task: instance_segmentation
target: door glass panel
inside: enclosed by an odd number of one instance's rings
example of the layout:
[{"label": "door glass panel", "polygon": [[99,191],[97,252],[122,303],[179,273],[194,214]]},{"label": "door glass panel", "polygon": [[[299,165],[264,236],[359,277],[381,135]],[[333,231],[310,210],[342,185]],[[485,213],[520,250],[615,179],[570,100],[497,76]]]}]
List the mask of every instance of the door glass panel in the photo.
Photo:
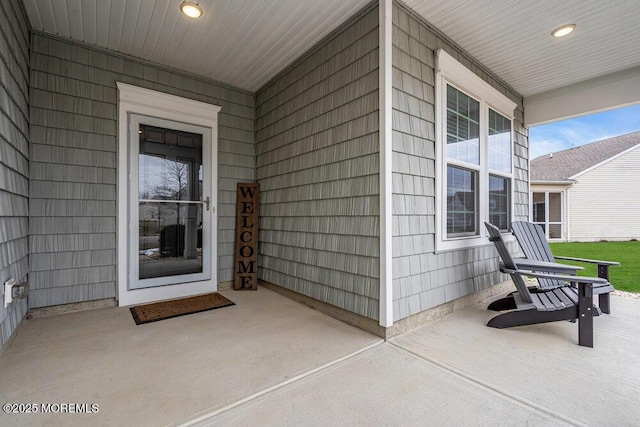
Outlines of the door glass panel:
[{"label": "door glass panel", "polygon": [[560,193],[549,193],[549,222],[561,222],[562,218],[561,195]]},{"label": "door glass panel", "polygon": [[203,273],[202,250],[202,220],[203,216],[202,193],[202,178],[203,174],[202,155],[202,135],[152,126],[140,125],[139,134],[139,155],[138,159],[139,175],[138,201],[139,209],[139,240],[138,247],[139,279],[145,279],[199,273]]},{"label": "door glass panel", "polygon": [[545,211],[546,213],[545,200],[545,193],[533,193],[533,202],[532,206],[533,212],[533,221],[536,223],[540,223],[544,224],[546,220]]},{"label": "door glass panel", "polygon": [[549,224],[549,238],[553,239],[557,239],[562,238],[562,234],[561,233],[562,231],[561,224]]}]

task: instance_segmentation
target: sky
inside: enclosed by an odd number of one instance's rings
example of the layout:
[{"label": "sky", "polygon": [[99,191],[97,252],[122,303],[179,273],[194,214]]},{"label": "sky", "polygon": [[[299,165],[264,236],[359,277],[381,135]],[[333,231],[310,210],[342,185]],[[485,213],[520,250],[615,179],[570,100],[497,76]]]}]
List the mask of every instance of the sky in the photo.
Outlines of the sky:
[{"label": "sky", "polygon": [[593,142],[633,132],[640,131],[640,104],[618,109],[533,127],[530,128],[529,136],[530,146],[530,158],[532,159],[541,155],[560,151]]}]

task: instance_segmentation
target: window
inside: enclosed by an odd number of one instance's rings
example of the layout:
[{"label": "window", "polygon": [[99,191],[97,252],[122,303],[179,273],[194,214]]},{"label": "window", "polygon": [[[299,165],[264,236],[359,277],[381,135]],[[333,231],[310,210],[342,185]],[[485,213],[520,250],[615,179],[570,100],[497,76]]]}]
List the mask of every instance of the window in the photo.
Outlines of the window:
[{"label": "window", "polygon": [[486,244],[483,222],[488,221],[507,232],[512,219],[513,187],[513,142],[512,123],[515,104],[442,50],[438,50],[436,90],[437,102],[437,175],[439,183],[437,187],[437,250],[446,250]]},{"label": "window", "polygon": [[563,223],[562,219],[563,215],[563,192],[546,192],[533,192],[531,196],[531,209],[531,218],[533,222],[540,225],[545,231],[547,239],[563,239]]}]

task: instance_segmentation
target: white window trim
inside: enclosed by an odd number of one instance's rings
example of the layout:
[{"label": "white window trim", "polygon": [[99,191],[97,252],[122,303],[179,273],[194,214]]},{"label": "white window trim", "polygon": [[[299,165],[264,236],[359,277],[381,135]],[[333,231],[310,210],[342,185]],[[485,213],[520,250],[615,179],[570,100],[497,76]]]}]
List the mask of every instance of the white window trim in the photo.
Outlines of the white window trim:
[{"label": "white window trim", "polygon": [[[483,223],[488,220],[489,209],[488,204],[488,174],[511,178],[511,184],[510,211],[513,219],[514,205],[515,178],[513,172],[514,168],[515,146],[513,121],[515,117],[514,112],[517,104],[501,93],[450,55],[440,48],[436,53],[436,78],[435,85],[436,107],[436,188],[436,252],[461,249],[490,244],[487,238],[485,228]],[[458,164],[454,161],[448,162],[445,152],[445,146],[446,136],[444,131],[446,124],[446,83],[449,83],[480,102],[480,130],[481,146],[478,190],[479,198],[479,210],[478,235],[452,238],[446,239],[446,228],[447,206],[445,199],[447,180],[445,180],[447,163]],[[488,107],[512,121],[511,132],[511,151],[512,159],[510,172],[506,173],[489,169],[487,144],[488,138]],[[510,233],[505,240],[512,240]]]},{"label": "white window trim", "polygon": [[[200,294],[217,290],[217,192],[218,160],[217,156],[218,138],[218,115],[221,107],[119,82],[115,82],[118,89],[118,161],[117,184],[117,274],[118,302],[120,306],[124,306]],[[211,129],[211,201],[213,210],[211,228],[212,253],[211,264],[211,279],[207,281],[138,289],[129,289],[128,246],[129,213],[128,208],[128,184],[129,180],[128,161],[129,152],[128,145],[128,113],[133,113],[196,125]]]}]

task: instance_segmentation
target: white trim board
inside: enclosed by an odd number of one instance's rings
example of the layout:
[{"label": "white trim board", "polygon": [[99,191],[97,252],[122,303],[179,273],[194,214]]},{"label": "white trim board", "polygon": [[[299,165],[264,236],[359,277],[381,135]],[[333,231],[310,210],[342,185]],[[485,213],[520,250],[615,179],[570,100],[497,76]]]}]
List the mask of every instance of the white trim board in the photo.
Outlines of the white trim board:
[{"label": "white trim board", "polygon": [[379,66],[380,128],[379,132],[380,152],[380,261],[379,324],[387,328],[393,326],[393,279],[392,268],[393,262],[392,235],[392,220],[393,216],[392,205],[392,107],[392,14],[393,0],[379,0]]},{"label": "white trim board", "polygon": [[[218,115],[221,107],[123,83],[117,81],[118,95],[118,145],[117,194],[117,292],[119,305],[124,306],[217,291],[217,211],[218,143]],[[128,113],[144,115],[210,128],[212,145],[211,154],[211,205],[213,210],[211,228],[212,253],[211,266],[211,279],[207,281],[132,290],[128,290],[128,230],[129,226],[128,209],[128,183],[129,179],[128,154]]]},{"label": "white trim board", "polygon": [[436,51],[436,73],[455,85],[461,87],[471,95],[484,100],[502,114],[513,120],[516,117],[514,112],[517,104],[488,83],[441,48]]},{"label": "white trim board", "polygon": [[614,73],[579,83],[524,98],[524,124],[528,127],[586,115],[636,104],[640,103],[640,66]]}]

